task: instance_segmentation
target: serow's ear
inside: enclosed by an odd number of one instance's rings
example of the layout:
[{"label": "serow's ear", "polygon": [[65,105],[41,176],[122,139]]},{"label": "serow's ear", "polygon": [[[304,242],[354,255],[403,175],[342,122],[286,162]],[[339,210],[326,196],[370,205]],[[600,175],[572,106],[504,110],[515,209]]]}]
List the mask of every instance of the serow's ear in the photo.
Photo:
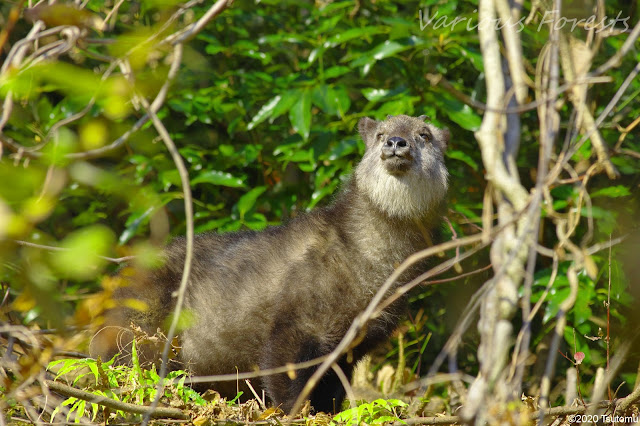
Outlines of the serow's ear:
[{"label": "serow's ear", "polygon": [[387,119],[390,119],[394,117],[394,116],[389,114],[389,115],[386,116]]},{"label": "serow's ear", "polygon": [[428,120],[431,121],[430,117],[426,115],[421,115],[417,118],[422,121]]},{"label": "serow's ear", "polygon": [[360,119],[358,123],[358,131],[366,145],[369,146],[375,137],[375,133],[378,123],[379,122],[367,117],[363,117],[365,118]]}]

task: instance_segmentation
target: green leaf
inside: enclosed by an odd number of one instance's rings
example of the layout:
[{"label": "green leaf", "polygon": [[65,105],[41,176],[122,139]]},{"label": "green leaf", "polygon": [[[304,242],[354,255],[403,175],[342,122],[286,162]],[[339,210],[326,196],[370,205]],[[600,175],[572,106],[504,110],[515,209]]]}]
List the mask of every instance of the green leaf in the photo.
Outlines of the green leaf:
[{"label": "green leaf", "polygon": [[450,119],[458,124],[466,130],[475,131],[479,129],[482,121],[481,117],[474,112],[468,105],[464,104],[446,93],[442,93],[442,102],[444,107],[443,109]]},{"label": "green leaf", "polygon": [[358,28],[353,28],[346,31],[341,32],[331,37],[322,45],[326,48],[332,48],[338,45],[346,42],[353,39],[357,38],[361,38],[377,34],[388,32],[387,27],[379,26],[372,26],[368,27]]},{"label": "green leaf", "polygon": [[344,0],[340,1],[321,3],[317,3],[322,6],[314,9],[314,17],[318,18],[333,15],[339,15],[346,16],[346,12],[348,12],[352,7],[352,2]]},{"label": "green leaf", "polygon": [[381,44],[380,44],[370,51],[356,60],[352,61],[351,65],[354,67],[375,63],[375,62],[394,55],[395,54],[408,48],[408,45],[404,45],[395,41],[387,40]]},{"label": "green leaf", "polygon": [[218,53],[226,51],[228,49],[227,47],[223,45],[218,45],[210,44],[205,47],[205,52],[210,55],[214,55]]},{"label": "green leaf", "polygon": [[267,227],[268,223],[267,219],[263,214],[254,212],[246,215],[243,221],[245,226],[252,230],[256,230],[258,231],[263,229]]},{"label": "green leaf", "polygon": [[244,392],[243,391],[239,391],[235,397],[231,400],[227,402],[228,405],[232,405],[235,404],[238,399],[242,396]]},{"label": "green leaf", "polygon": [[561,304],[568,298],[571,291],[569,287],[556,288],[555,282],[554,287],[550,290],[547,296],[547,303],[545,307],[545,311],[543,317],[543,324],[547,323],[555,318],[559,310]]},{"label": "green leaf", "polygon": [[156,207],[152,207],[140,212],[136,212],[129,217],[126,224],[126,229],[123,231],[118,240],[118,243],[122,245],[127,243],[131,238],[137,234],[138,230],[142,224],[149,222],[151,214],[156,211]]},{"label": "green leaf", "polygon": [[561,185],[551,189],[551,194],[554,198],[559,199],[567,199],[572,198],[575,194],[575,190],[573,186],[567,185]]},{"label": "green leaf", "polygon": [[272,34],[260,37],[258,40],[258,44],[270,44],[275,45],[279,47],[284,43],[294,43],[299,44],[304,42],[304,38],[296,34],[288,33],[284,33],[276,34]]},{"label": "green leaf", "polygon": [[368,88],[362,89],[362,93],[367,100],[371,101],[376,102],[385,98],[386,98],[391,91],[390,89]]},{"label": "green leaf", "polygon": [[395,55],[400,52],[408,49],[416,45],[424,43],[424,41],[414,36],[408,37],[409,38],[394,40],[387,40],[374,48],[357,59],[353,60],[350,65],[353,67],[357,67],[362,66],[362,74],[367,75],[372,65],[381,60]]},{"label": "green leaf", "polygon": [[135,340],[132,341],[131,350],[131,354],[132,372],[136,373],[135,374],[135,376],[139,381],[142,377],[142,372],[137,352],[137,346]]},{"label": "green leaf", "polygon": [[312,91],[312,102],[326,113],[332,115],[337,115],[341,117],[347,112],[350,106],[351,102],[345,87],[341,85],[334,87],[324,84],[315,87]]},{"label": "green leaf", "polygon": [[241,178],[235,177],[229,173],[224,172],[215,170],[206,170],[192,180],[191,179],[191,184],[194,185],[201,183],[209,183],[215,185],[231,187],[238,187],[238,188],[246,186]]},{"label": "green leaf", "polygon": [[420,102],[420,98],[416,96],[404,96],[396,100],[390,101],[383,103],[381,107],[376,111],[376,117],[379,119],[385,119],[388,114],[394,115],[403,114],[409,115],[413,115],[415,110],[414,103]]},{"label": "green leaf", "polygon": [[268,118],[269,118],[280,101],[281,101],[282,97],[281,95],[277,95],[268,101],[251,120],[247,126],[247,130],[252,130],[256,126]]},{"label": "green leaf", "polygon": [[469,47],[459,46],[459,51],[463,57],[467,57],[470,61],[474,68],[480,72],[484,72],[484,66],[482,58],[482,55],[480,51],[474,48]]},{"label": "green leaf", "polygon": [[74,132],[65,127],[61,127],[56,133],[53,142],[46,145],[43,150],[44,157],[50,164],[58,166],[64,166],[68,164],[70,160],[65,156],[75,151],[78,144],[78,137]]},{"label": "green leaf", "polygon": [[61,405],[64,406],[70,405],[76,402],[78,399],[74,397],[69,397],[68,399],[64,401]]},{"label": "green leaf", "polygon": [[321,57],[323,52],[324,54],[325,49],[321,47],[319,47],[312,50],[309,55],[307,61],[309,64],[313,63],[315,60],[320,54]]},{"label": "green leaf", "polygon": [[585,206],[581,210],[581,216],[586,217],[592,217],[596,219],[603,219],[614,220],[615,215],[612,211],[602,208],[598,206],[593,206],[589,208]]},{"label": "green leaf", "polygon": [[324,76],[326,79],[338,77],[351,71],[351,68],[344,66],[334,66],[329,68],[324,72]]},{"label": "green leaf", "polygon": [[330,195],[334,192],[336,188],[339,184],[339,181],[333,180],[330,184],[323,187],[313,192],[311,197],[311,201],[307,207],[307,210],[309,210],[316,206],[318,202],[319,202],[326,197]]},{"label": "green leaf", "polygon": [[334,95],[333,90],[330,86],[325,84],[315,86],[312,90],[312,98],[313,104],[317,106],[321,109],[326,113],[334,116],[337,112],[337,107]]},{"label": "green leaf", "polygon": [[627,196],[632,195],[628,188],[622,185],[616,185],[618,186],[613,186],[600,189],[590,194],[589,194],[592,198],[597,197],[605,197],[614,198]]},{"label": "green leaf", "polygon": [[351,100],[348,94],[348,89],[344,85],[340,85],[334,87],[333,95],[335,96],[334,101],[337,106],[338,112],[340,117],[344,117],[348,112],[351,104]]},{"label": "green leaf", "polygon": [[459,150],[449,150],[446,154],[447,157],[461,161],[468,165],[476,171],[479,169],[478,164],[474,161],[472,157],[465,153]]},{"label": "green leaf", "polygon": [[464,205],[460,203],[455,203],[453,206],[453,210],[457,211],[461,213],[471,220],[476,219],[479,223],[480,215],[473,210]]},{"label": "green leaf", "polygon": [[182,184],[179,171],[176,169],[171,169],[163,171],[159,174],[160,181],[162,182],[164,191],[168,191],[172,185],[178,188],[182,188]]},{"label": "green leaf", "polygon": [[572,310],[572,313],[574,317],[574,327],[585,323],[592,317],[592,311],[590,306],[595,299],[595,292],[593,288],[593,282],[587,279],[591,283],[585,285],[581,282],[576,301]]},{"label": "green leaf", "polygon": [[97,365],[95,362],[89,362],[84,365],[87,365],[94,377],[96,386],[98,384],[99,376]]},{"label": "green leaf", "polygon": [[553,205],[552,203],[553,208],[555,211],[559,211],[567,207],[569,204],[567,200],[554,200]]},{"label": "green leaf", "polygon": [[[62,367],[59,370],[55,378],[56,379],[66,374],[79,368],[79,364],[80,364],[79,360],[69,359],[65,359],[67,360],[62,360],[58,361],[64,363]],[[54,363],[49,363],[48,370],[55,366],[58,362]]]},{"label": "green leaf", "polygon": [[302,136],[304,140],[307,140],[309,136],[311,123],[311,106],[312,94],[311,90],[304,90],[289,112],[289,118],[292,126],[295,131]]},{"label": "green leaf", "polygon": [[321,158],[325,158],[331,161],[334,161],[338,159],[351,154],[357,152],[358,148],[358,141],[355,139],[346,139],[341,141],[325,155]]},{"label": "green leaf", "polygon": [[[374,419],[372,424],[383,424],[394,423],[394,422],[399,420],[397,417],[393,416],[381,416]],[[401,419],[400,422],[402,422]]]},{"label": "green leaf", "polygon": [[281,100],[274,107],[271,113],[269,120],[270,123],[274,123],[272,122],[281,115],[290,110],[293,105],[299,98],[303,90],[297,89],[295,90],[289,90],[281,94]]},{"label": "green leaf", "polygon": [[62,275],[71,278],[81,280],[88,280],[94,278],[103,271],[106,261],[103,257],[109,253],[114,241],[114,237],[112,231],[107,227],[100,225],[95,225],[69,234],[63,241],[60,246],[62,250],[51,253],[52,263]]},{"label": "green leaf", "polygon": [[[611,158],[611,162],[617,167],[621,174],[626,175],[635,175],[638,171],[636,164],[637,164],[637,161],[630,157],[622,156],[615,156]],[[640,152],[640,147],[636,147],[638,148],[632,149],[636,152]],[[640,116],[640,111],[638,111],[638,115]]]},{"label": "green leaf", "polygon": [[98,412],[100,406],[99,405],[95,403],[91,403],[92,411],[92,415],[91,420],[95,422]]},{"label": "green leaf", "polygon": [[75,423],[79,423],[81,419],[82,416],[84,416],[85,412],[86,401],[82,400],[81,400],[77,406],[76,409],[76,416],[74,421]]},{"label": "green leaf", "polygon": [[265,186],[260,186],[250,190],[250,191],[242,196],[239,200],[236,205],[241,219],[244,219],[245,214],[254,206],[257,199],[260,195],[266,191],[267,187]]},{"label": "green leaf", "polygon": [[399,95],[403,96],[407,94],[407,87],[404,85],[400,85],[396,87],[388,89],[372,88],[368,88],[362,89],[362,93],[366,99],[373,102],[377,102],[390,99],[395,97]]},{"label": "green leaf", "polygon": [[226,225],[234,219],[228,217],[224,217],[218,219],[210,220],[203,224],[195,227],[195,232],[198,233],[214,230],[218,229]]},{"label": "green leaf", "polygon": [[316,21],[316,25],[314,29],[318,34],[321,34],[333,30],[338,22],[345,18],[339,14],[336,15],[325,15],[322,20]]},{"label": "green leaf", "polygon": [[[66,359],[62,359],[60,360],[52,361],[48,364],[47,369],[49,371],[51,371],[52,368],[61,363],[64,363],[66,366],[66,363],[70,360]],[[56,374],[56,380],[59,376],[59,372],[57,376]]]},{"label": "green leaf", "polygon": [[276,147],[273,151],[273,155],[277,156],[283,154],[288,158],[294,155],[297,151],[301,150],[304,144],[303,140],[291,143],[283,143]]}]

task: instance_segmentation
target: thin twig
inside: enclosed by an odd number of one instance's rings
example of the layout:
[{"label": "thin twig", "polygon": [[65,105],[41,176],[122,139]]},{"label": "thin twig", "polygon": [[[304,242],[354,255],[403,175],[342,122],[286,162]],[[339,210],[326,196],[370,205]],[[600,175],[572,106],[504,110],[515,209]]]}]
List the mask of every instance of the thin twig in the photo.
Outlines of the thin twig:
[{"label": "thin twig", "polygon": [[621,47],[612,57],[599,67],[587,75],[591,76],[602,75],[610,69],[614,67],[618,66],[621,60],[634,46],[636,40],[640,35],[640,22],[638,22],[625,41]]},{"label": "thin twig", "polygon": [[523,319],[523,325],[517,337],[515,346],[510,375],[512,382],[519,382],[523,371],[527,352],[528,343],[525,339],[526,335],[530,333],[531,322],[541,307],[552,287],[557,276],[558,266],[558,256],[556,252],[554,252],[552,270],[552,272],[546,287],[541,296],[534,306]]},{"label": "thin twig", "polygon": [[266,410],[267,408],[264,399],[260,397],[251,383],[250,380],[246,379],[245,378],[245,382],[254,396],[255,398],[258,402],[262,410]]},{"label": "thin twig", "polygon": [[117,401],[107,397],[80,390],[58,382],[48,380],[44,382],[47,387],[53,391],[67,396],[77,398],[92,403],[98,404],[115,410],[119,410],[135,414],[149,415],[152,418],[158,418],[189,419],[189,416],[180,410],[175,408],[161,407],[151,407]]},{"label": "thin twig", "polygon": [[[640,334],[638,331],[634,331],[628,339],[621,343],[617,349],[616,353],[611,360],[609,372],[606,372],[598,387],[594,383],[594,388],[592,392],[592,400],[599,401],[604,395],[607,387],[611,382],[626,359],[632,345]],[[586,412],[588,416],[594,414],[597,408],[596,406],[591,405]],[[586,420],[595,420],[595,416],[591,416]],[[592,422],[588,421],[584,424],[589,424]]]},{"label": "thin twig", "polygon": [[[355,408],[356,404],[356,397],[350,383],[350,381],[340,366],[335,362],[331,367],[335,373],[338,377],[342,385],[345,390],[348,401],[349,399],[350,408]],[[340,406],[336,408],[340,411]]]},{"label": "thin twig", "polygon": [[196,35],[210,22],[231,4],[232,0],[218,0],[214,5],[207,10],[207,11],[199,20],[180,31],[166,38],[164,41],[174,45],[186,42]]},{"label": "thin twig", "polygon": [[306,398],[321,378],[338,358],[349,349],[350,345],[360,332],[366,325],[367,321],[372,318],[383,298],[403,272],[412,265],[421,260],[434,255],[441,251],[443,251],[460,246],[474,244],[481,241],[482,236],[478,234],[462,238],[454,242],[452,241],[437,245],[423,250],[408,257],[393,273],[380,288],[370,302],[365,310],[356,317],[340,342],[323,363],[318,368],[310,378],[296,400],[290,413],[292,417],[294,413],[298,412]]},{"label": "thin twig", "polygon": [[455,265],[460,261],[470,257],[487,246],[487,243],[481,243],[471,249],[470,249],[458,257],[451,258],[437,266],[420,275],[409,282],[397,288],[392,295],[379,304],[372,316],[374,318],[401,297],[415,287],[419,285],[434,284],[438,283],[440,281],[445,282],[448,280],[454,280],[460,278],[446,279],[442,280],[426,281],[425,280],[432,276],[435,276],[444,272]]},{"label": "thin twig", "polygon": [[[507,114],[522,113],[530,111],[549,101],[548,96],[543,96],[533,101],[516,106],[508,107],[491,107],[481,102],[474,99],[457,89],[447,80],[441,74],[428,74],[424,77],[434,86],[439,85],[448,92],[463,103],[472,107],[480,111],[487,111],[502,114]],[[605,76],[586,76],[578,78],[574,81],[565,83],[558,87],[558,95],[570,91],[574,86],[588,84],[604,84],[613,82],[611,77]]]},{"label": "thin twig", "polygon": [[300,370],[315,366],[320,364],[329,357],[327,355],[302,362],[293,364],[293,363],[282,366],[265,369],[261,369],[245,372],[233,373],[216,375],[198,376],[193,376],[188,379],[189,383],[207,383],[216,382],[235,381],[258,378],[277,374],[288,373],[292,371]]},{"label": "thin twig", "polygon": [[[558,159],[552,171],[548,175],[546,184],[549,185],[556,180],[563,168],[578,150],[591,136],[592,132],[598,129],[608,114],[609,114],[620,99],[628,87],[640,71],[640,61],[630,73],[602,112],[595,121],[594,127],[588,132],[576,143],[567,151],[560,154]],[[637,27],[640,28],[640,22]]]},{"label": "thin twig", "polygon": [[[607,314],[606,349],[606,372],[610,374],[610,324],[611,288],[611,279],[612,249],[610,245],[608,255],[608,280],[607,303]],[[608,395],[610,401],[612,398],[611,389],[609,385],[608,390]],[[609,237],[609,241],[611,241],[611,234]]]},{"label": "thin twig", "polygon": [[[186,246],[185,261],[171,324],[167,333],[167,337],[162,354],[162,362],[160,370],[156,396],[150,407],[155,407],[158,403],[162,393],[163,381],[167,373],[168,356],[173,338],[177,328],[189,278],[193,253],[194,232],[193,209],[192,197],[190,187],[189,175],[183,160],[175,144],[161,121],[157,116],[153,105],[149,105],[144,97],[140,97],[141,101],[170,154],[179,173],[184,197],[184,202],[186,226]],[[176,44],[173,52],[174,56],[166,82],[161,91],[163,98],[169,86],[177,74],[181,61],[183,48],[182,44]],[[147,424],[150,418],[150,414],[146,414],[142,422],[143,426]]]},{"label": "thin twig", "polygon": [[445,283],[456,281],[462,278],[465,278],[491,269],[492,265],[493,264],[489,264],[485,266],[465,273],[459,274],[453,277],[437,280],[431,280],[422,282],[418,285],[423,286]]},{"label": "thin twig", "polygon": [[[632,393],[631,393],[626,397],[616,403],[616,410],[619,410],[625,413],[629,407],[633,404],[637,403],[640,399],[640,386],[636,386]],[[636,382],[640,382],[638,378]]]},{"label": "thin twig", "polygon": [[[515,91],[515,97],[519,106],[525,102],[527,94],[527,87],[525,83],[526,73],[524,69],[522,47],[520,37],[514,25],[507,24],[502,26],[502,32],[505,45],[505,50],[511,77]],[[496,7],[500,20],[505,23],[511,23],[512,19],[511,2],[504,0],[496,0]]]},{"label": "thin twig", "polygon": [[[25,241],[18,240],[14,240],[18,245],[46,250],[51,251],[67,251],[71,249],[63,247],[50,246],[46,245],[38,244]],[[131,260],[135,258],[135,256],[128,256],[116,258],[109,257],[103,256],[98,256],[99,258],[115,263],[120,263],[125,262]]]},{"label": "thin twig", "polygon": [[[528,223],[532,224],[531,229],[532,240],[537,241],[541,218],[540,211],[544,184],[558,131],[560,121],[558,112],[555,107],[558,97],[559,74],[558,55],[558,30],[553,28],[550,31],[550,43],[548,67],[548,87],[541,88],[548,101],[542,106],[540,121],[542,126],[540,134],[540,141],[538,165],[535,189],[528,212]],[[517,338],[520,344],[515,346],[513,357],[511,381],[512,392],[517,395],[521,393],[522,380],[524,373],[524,362],[517,363],[517,359],[524,360],[528,356],[532,321],[530,300],[532,292],[532,287],[537,255],[537,250],[529,249],[524,278],[523,307],[522,312],[523,324]],[[559,16],[554,15],[553,27]],[[554,263],[557,267],[557,260],[554,256]],[[555,7],[560,8],[557,1]],[[515,374],[513,370],[514,364],[516,368]]]},{"label": "thin twig", "polygon": [[547,361],[544,374],[541,381],[539,404],[540,408],[539,411],[538,422],[541,423],[544,417],[544,413],[549,404],[549,394],[551,382],[555,366],[556,355],[558,351],[559,343],[563,335],[566,322],[566,314],[573,306],[577,298],[578,288],[578,280],[574,264],[568,268],[567,276],[570,287],[570,292],[566,299],[561,304],[558,311],[555,332],[553,336],[549,351],[549,357]]}]

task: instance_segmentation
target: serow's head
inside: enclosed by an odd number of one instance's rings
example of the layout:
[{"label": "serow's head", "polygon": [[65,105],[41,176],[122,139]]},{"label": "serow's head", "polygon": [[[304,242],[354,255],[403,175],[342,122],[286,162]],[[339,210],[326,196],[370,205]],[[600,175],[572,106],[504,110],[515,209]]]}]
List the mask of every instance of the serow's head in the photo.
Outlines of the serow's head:
[{"label": "serow's head", "polygon": [[356,171],[356,177],[359,188],[369,195],[374,204],[391,216],[402,217],[421,217],[444,199],[447,189],[447,172],[444,163],[444,153],[450,137],[449,131],[425,122],[426,116],[414,117],[399,115],[387,117],[385,121],[378,121],[368,118],[361,119],[358,124],[359,132],[366,145],[366,152]]}]

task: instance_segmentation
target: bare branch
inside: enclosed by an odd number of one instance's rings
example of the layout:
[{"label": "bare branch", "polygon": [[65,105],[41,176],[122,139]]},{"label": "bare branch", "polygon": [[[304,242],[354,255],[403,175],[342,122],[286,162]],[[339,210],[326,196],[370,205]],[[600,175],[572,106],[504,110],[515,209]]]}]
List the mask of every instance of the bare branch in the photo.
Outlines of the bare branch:
[{"label": "bare branch", "polygon": [[356,397],[350,384],[350,380],[345,374],[341,367],[338,364],[334,363],[330,366],[338,377],[345,391],[350,404],[350,408],[355,408]]},{"label": "bare branch", "polygon": [[619,66],[621,59],[632,49],[634,45],[636,40],[640,35],[640,22],[638,22],[625,41],[619,50],[608,60],[589,74],[591,76],[602,75],[610,69]]},{"label": "bare branch", "polygon": [[164,41],[171,44],[176,44],[183,43],[189,40],[199,33],[203,28],[224,10],[232,3],[232,0],[218,0],[198,21],[190,25],[184,29],[166,38]]},{"label": "bare branch", "polygon": [[[155,407],[158,403],[162,392],[163,380],[167,373],[168,354],[177,328],[189,278],[193,253],[194,230],[193,207],[189,177],[185,164],[169,134],[161,121],[157,116],[153,104],[149,105],[143,97],[139,97],[142,102],[156,129],[166,146],[179,172],[184,198],[186,225],[186,250],[184,267],[177,295],[176,305],[174,311],[171,324],[167,333],[167,337],[162,354],[162,364],[159,374],[160,380],[158,384],[156,397],[150,407]],[[176,75],[182,59],[182,44],[176,44],[174,50],[174,56],[169,74]],[[169,84],[169,78],[156,99],[165,97]],[[143,422],[143,426],[148,423],[151,414],[146,414]]]},{"label": "bare branch", "polygon": [[525,83],[526,73],[524,68],[522,48],[520,38],[515,26],[513,24],[513,20],[517,21],[517,17],[512,15],[511,8],[508,0],[496,0],[496,8],[501,21],[506,24],[502,26],[502,32],[505,43],[506,51],[511,77],[515,91],[515,96],[519,106],[525,102],[527,94],[527,86]]},{"label": "bare branch", "polygon": [[592,131],[587,133],[575,144],[566,152],[561,153],[558,160],[549,175],[546,182],[547,185],[555,181],[564,167],[583,144],[591,137],[591,133],[600,126],[606,117],[613,109],[631,83],[640,71],[640,63],[638,63],[634,69],[630,73],[602,112],[595,121],[594,126],[591,130]]},{"label": "bare branch", "polygon": [[560,340],[563,335],[566,322],[566,314],[573,306],[577,297],[578,287],[578,282],[576,270],[574,265],[569,267],[567,275],[570,286],[570,293],[560,306],[557,316],[557,321],[555,330],[550,347],[544,375],[541,382],[541,386],[539,402],[540,409],[539,412],[539,421],[541,422],[544,416],[544,411],[549,407],[549,392]]},{"label": "bare branch", "polygon": [[[493,111],[498,111],[504,107],[503,103],[505,95],[505,84],[501,68],[501,59],[497,37],[492,27],[481,24],[478,28],[484,66],[486,73],[487,105],[490,109],[485,112],[481,126],[475,135],[481,147],[483,161],[487,174],[487,179],[506,196],[518,210],[526,204],[528,194],[520,184],[518,179],[510,174],[502,161],[501,154],[498,149],[505,126],[503,122],[503,115]],[[482,0],[479,6],[479,22],[495,22],[495,7],[492,0]]]},{"label": "bare branch", "polygon": [[[578,122],[585,132],[591,135],[590,138],[596,151],[599,161],[605,169],[610,179],[618,177],[619,173],[610,161],[607,151],[606,144],[596,126],[593,116],[587,107],[586,102],[587,87],[585,85],[573,86],[571,99],[574,106],[578,112]],[[566,77],[569,82],[574,81],[576,77],[586,74],[591,62],[588,48],[583,42],[570,35],[560,35],[560,51],[563,69]]]},{"label": "bare branch", "polygon": [[69,397],[73,397],[79,399],[92,403],[98,404],[115,410],[119,410],[135,414],[147,415],[153,418],[189,419],[189,416],[180,410],[175,408],[161,407],[152,407],[122,402],[116,400],[77,389],[59,382],[48,380],[44,382],[47,387],[53,391]]},{"label": "bare branch", "polygon": [[[25,241],[17,240],[13,241],[18,244],[23,246],[36,248],[51,251],[68,251],[69,249],[62,247],[58,247],[39,244],[34,243]],[[118,258],[114,258],[103,256],[99,256],[99,258],[115,263],[120,263],[125,262],[131,260],[135,258],[135,256],[127,256]]]},{"label": "bare branch", "polygon": [[[80,34],[78,27],[68,26],[60,26],[44,30],[44,24],[38,20],[30,32],[25,38],[14,44],[0,70],[0,74],[4,74],[10,65],[17,68],[22,64],[25,54],[31,43],[45,37],[60,33],[67,38],[66,42],[50,44],[33,54],[27,68],[48,57],[56,57],[65,53],[75,46]],[[159,42],[159,44],[169,43],[176,45],[195,36],[214,18],[233,2],[229,0],[219,0],[197,22]],[[149,120],[149,115],[145,114],[128,130],[110,144],[93,150],[66,154],[66,158],[77,160],[97,158],[119,148],[128,140],[131,135],[141,129]],[[18,155],[36,159],[43,155],[36,150],[43,145],[31,148],[25,147],[6,135],[2,134],[2,129],[10,117],[12,104],[12,95],[9,91],[4,103],[2,114],[0,118],[0,142],[8,147]],[[195,4],[202,2],[202,0],[192,0],[182,7],[167,21],[162,29],[149,37],[144,44],[152,41],[167,28],[178,17]],[[151,110],[157,112],[163,104],[170,84],[175,77],[170,74],[151,105]],[[111,10],[110,15],[116,12],[119,4]],[[128,54],[140,47],[136,44]],[[83,115],[77,115],[74,119],[79,118]],[[109,15],[104,22],[108,21]]]},{"label": "bare branch", "polygon": [[[290,413],[292,415],[298,412],[306,398],[319,380],[326,373],[333,363],[337,361],[340,356],[348,350],[352,342],[366,325],[367,321],[373,317],[383,299],[391,287],[405,270],[410,266],[421,260],[434,255],[442,251],[459,246],[463,246],[476,243],[482,240],[482,235],[477,234],[472,236],[466,237],[453,241],[437,245],[421,251],[410,256],[401,264],[380,288],[367,307],[361,314],[356,317],[340,342],[323,363],[318,368],[310,378],[295,402]],[[432,269],[432,271],[448,263],[455,263],[450,260],[437,267]],[[425,280],[424,276],[420,281]]]}]

